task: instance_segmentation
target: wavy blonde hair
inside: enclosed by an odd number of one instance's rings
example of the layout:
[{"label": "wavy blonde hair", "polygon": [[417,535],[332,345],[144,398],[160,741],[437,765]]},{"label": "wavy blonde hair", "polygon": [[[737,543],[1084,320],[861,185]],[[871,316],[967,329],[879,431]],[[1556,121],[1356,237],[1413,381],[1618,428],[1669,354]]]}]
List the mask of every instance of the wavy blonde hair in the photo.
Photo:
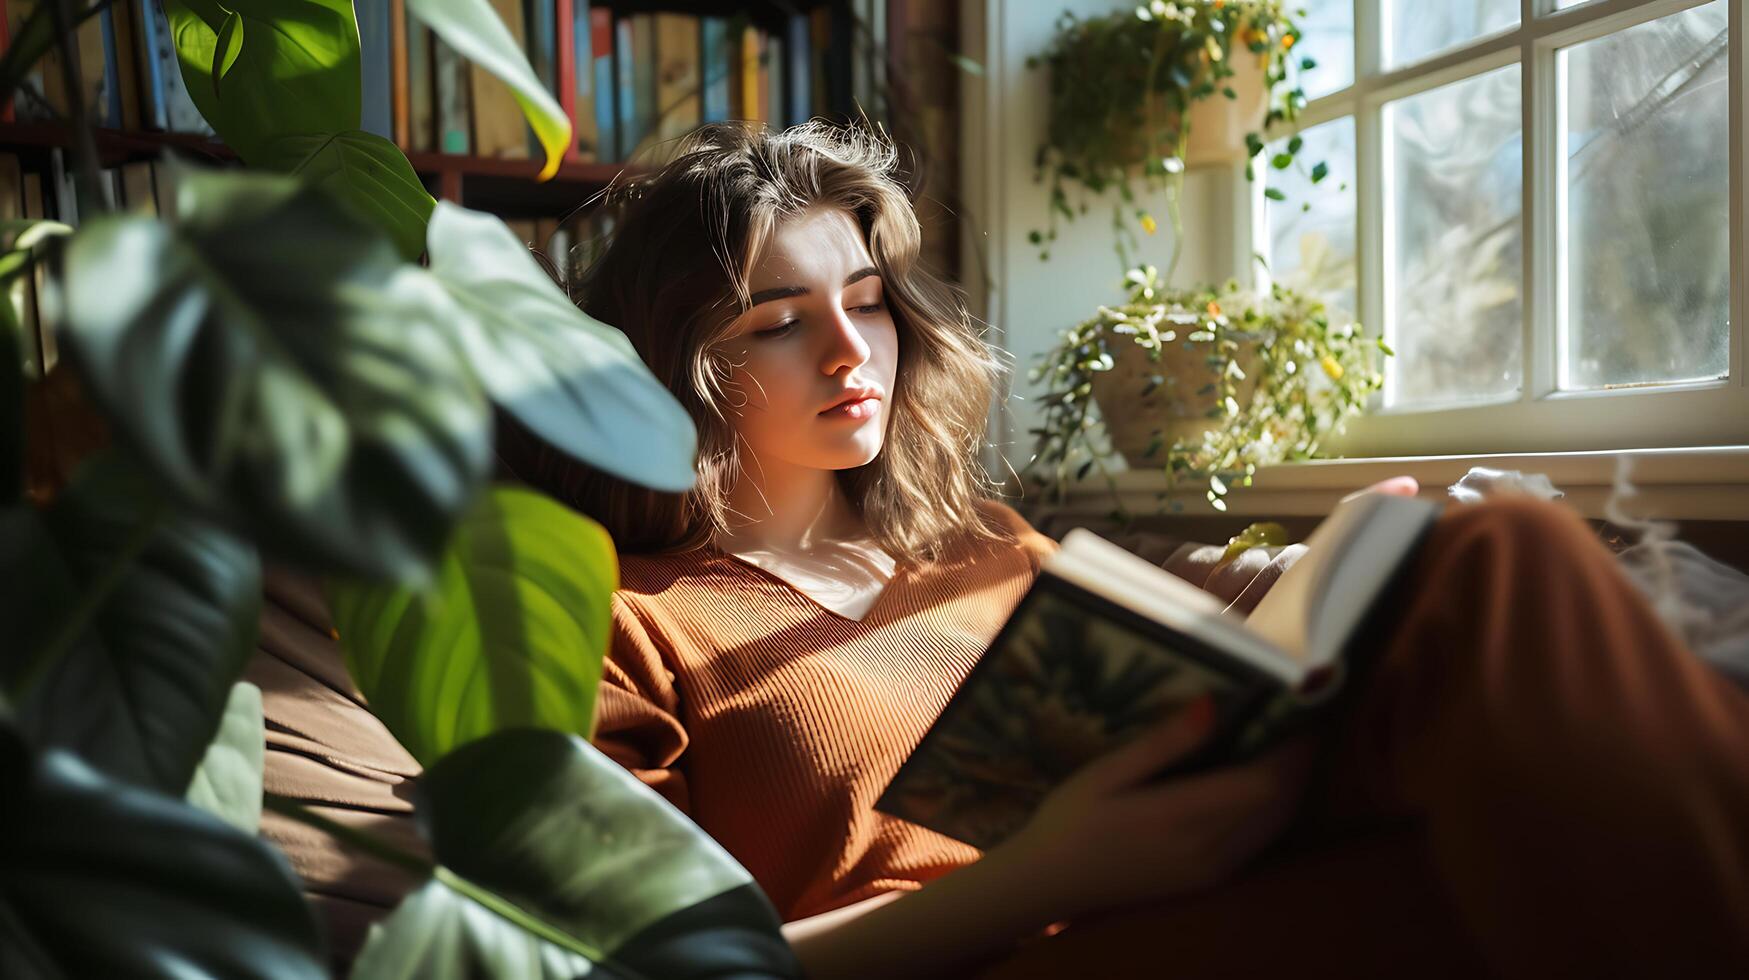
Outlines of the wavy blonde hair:
[{"label": "wavy blonde hair", "polygon": [[674,552],[702,547],[730,526],[729,494],[741,469],[743,449],[734,434],[730,366],[714,347],[750,302],[752,269],[780,223],[817,207],[839,208],[854,216],[865,236],[900,338],[897,380],[884,447],[870,464],[838,472],[841,485],[878,542],[896,557],[926,561],[938,558],[950,539],[1002,539],[1006,534],[975,503],[993,492],[977,458],[1000,366],[982,339],[959,292],[918,265],[920,226],[898,173],[898,153],[886,136],[860,126],[839,126],[816,121],[775,133],[749,122],[706,125],[680,141],[670,161],[652,173],[610,187],[602,206],[614,209],[616,232],[582,278],[578,302],[588,314],[623,331],[658,378],[674,393],[698,427],[697,485],[684,495],[655,492],[571,463],[546,446],[531,454],[510,443],[514,473],[602,522],[625,552]]}]

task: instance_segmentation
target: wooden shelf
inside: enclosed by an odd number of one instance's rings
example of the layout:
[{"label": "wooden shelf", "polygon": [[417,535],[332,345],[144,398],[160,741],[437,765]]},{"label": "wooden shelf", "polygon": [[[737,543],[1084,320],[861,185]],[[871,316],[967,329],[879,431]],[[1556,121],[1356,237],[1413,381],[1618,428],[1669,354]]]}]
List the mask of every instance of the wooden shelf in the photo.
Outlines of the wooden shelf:
[{"label": "wooden shelf", "polygon": [[[410,153],[408,159],[434,196],[510,217],[555,217],[570,213],[620,175],[640,172],[641,166],[616,163],[564,163],[550,181],[537,182],[541,162],[531,159],[498,159],[439,153]],[[235,162],[237,154],[219,140],[192,134],[98,129],[94,135],[101,167],[112,167],[139,160],[157,160],[167,148],[218,163]],[[45,156],[50,149],[72,147],[72,130],[64,124],[50,122],[0,123],[0,150],[27,156]]]}]

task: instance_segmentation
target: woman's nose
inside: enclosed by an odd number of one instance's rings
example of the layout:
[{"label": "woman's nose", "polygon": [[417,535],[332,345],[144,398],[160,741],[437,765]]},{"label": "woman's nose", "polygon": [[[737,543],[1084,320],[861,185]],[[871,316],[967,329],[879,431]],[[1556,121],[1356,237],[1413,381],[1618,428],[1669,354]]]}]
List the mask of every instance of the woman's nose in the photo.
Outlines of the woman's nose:
[{"label": "woman's nose", "polygon": [[870,349],[854,319],[840,307],[833,316],[832,330],[827,331],[830,344],[821,367],[826,375],[834,375],[846,368],[854,369],[868,360]]}]

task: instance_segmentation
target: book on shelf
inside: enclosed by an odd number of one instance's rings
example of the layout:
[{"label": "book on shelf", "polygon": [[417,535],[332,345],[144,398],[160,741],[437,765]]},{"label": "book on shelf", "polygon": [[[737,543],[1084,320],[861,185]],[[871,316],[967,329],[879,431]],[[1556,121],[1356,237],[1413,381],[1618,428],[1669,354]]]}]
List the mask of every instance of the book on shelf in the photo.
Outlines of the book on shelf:
[{"label": "book on shelf", "polygon": [[656,13],[655,18],[655,51],[657,62],[655,107],[656,105],[658,138],[665,141],[677,138],[697,126],[702,119],[701,80],[702,63],[700,18],[677,13]]},{"label": "book on shelf", "polygon": [[354,8],[360,46],[361,118],[359,128],[386,139],[393,139],[391,66],[393,55],[390,0],[355,0]]},{"label": "book on shelf", "polygon": [[618,104],[615,94],[617,75],[614,57],[616,37],[611,10],[593,6],[589,9],[590,47],[594,69],[592,79],[598,142],[597,157],[603,160],[616,160],[624,158],[620,149],[618,123]]},{"label": "book on shelf", "polygon": [[434,34],[433,47],[434,89],[439,152],[453,154],[469,154],[473,147],[471,120],[471,81],[468,62],[452,47]]},{"label": "book on shelf", "polygon": [[1213,700],[1217,725],[1202,750],[1161,776],[1244,759],[1335,703],[1350,673],[1365,666],[1355,639],[1436,518],[1440,505],[1412,498],[1365,493],[1340,504],[1306,541],[1307,552],[1285,572],[1246,619],[1226,612],[1220,600],[1086,530],[1070,531],[991,644],[880,796],[876,808],[985,850],[1022,827],[1050,790],[1080,767],[1207,696]]},{"label": "book on shelf", "polygon": [[406,151],[418,153],[434,152],[438,145],[437,105],[433,61],[433,32],[415,16],[404,16],[407,75],[407,136]]}]

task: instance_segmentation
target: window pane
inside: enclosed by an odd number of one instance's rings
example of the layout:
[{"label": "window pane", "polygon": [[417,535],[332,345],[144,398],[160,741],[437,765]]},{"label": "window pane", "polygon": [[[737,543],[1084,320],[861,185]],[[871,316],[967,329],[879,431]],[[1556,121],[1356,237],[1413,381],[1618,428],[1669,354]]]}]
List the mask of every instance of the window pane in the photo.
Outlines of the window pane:
[{"label": "window pane", "polygon": [[1388,67],[1417,61],[1473,39],[1512,27],[1519,22],[1520,0],[1386,0],[1384,11],[1386,18],[1383,35],[1387,48],[1382,61]]},{"label": "window pane", "polygon": [[1315,67],[1300,71],[1299,82],[1310,100],[1342,90],[1352,84],[1354,57],[1353,0],[1311,0],[1304,5],[1305,15],[1295,17],[1303,35],[1293,53],[1314,59]]},{"label": "window pane", "polygon": [[[1356,270],[1355,124],[1351,116],[1303,130],[1303,145],[1292,168],[1285,170],[1268,169],[1267,185],[1282,191],[1286,200],[1267,202],[1270,241],[1269,258],[1271,275],[1275,281],[1322,299],[1328,305],[1332,323],[1352,321],[1356,310]],[[1314,168],[1321,162],[1328,171],[1321,181],[1313,182]],[[1272,145],[1262,159],[1272,157],[1286,147],[1281,143]]]},{"label": "window pane", "polygon": [[1389,207],[1393,246],[1387,260],[1390,321],[1385,327],[1398,355],[1387,362],[1387,403],[1397,405],[1496,398],[1519,390],[1522,343],[1521,122],[1519,66],[1513,65],[1386,105],[1386,139],[1391,152]]},{"label": "window pane", "polygon": [[1577,388],[1720,377],[1728,372],[1730,259],[1728,212],[1728,57],[1725,3],[1715,2],[1566,49],[1564,57],[1567,223],[1561,239],[1568,251],[1563,387]]}]

